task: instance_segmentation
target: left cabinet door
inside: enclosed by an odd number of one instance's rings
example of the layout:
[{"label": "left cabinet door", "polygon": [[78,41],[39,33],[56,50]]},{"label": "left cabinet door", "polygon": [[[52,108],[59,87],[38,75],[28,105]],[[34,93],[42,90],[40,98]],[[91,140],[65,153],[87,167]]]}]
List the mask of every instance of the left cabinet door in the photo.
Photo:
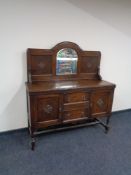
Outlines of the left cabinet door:
[{"label": "left cabinet door", "polygon": [[35,110],[35,124],[37,128],[41,128],[54,125],[59,124],[61,120],[61,115],[60,111],[61,107],[61,96],[58,94],[54,94],[52,95],[39,95],[34,96],[33,110],[34,108]]}]

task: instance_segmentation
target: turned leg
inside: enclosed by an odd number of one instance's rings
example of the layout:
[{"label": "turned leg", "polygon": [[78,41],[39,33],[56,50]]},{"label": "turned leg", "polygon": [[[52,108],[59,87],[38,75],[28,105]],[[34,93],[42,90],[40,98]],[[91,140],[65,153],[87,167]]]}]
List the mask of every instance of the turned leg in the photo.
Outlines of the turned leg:
[{"label": "turned leg", "polygon": [[106,125],[109,125],[110,120],[110,116],[108,116],[106,121]]},{"label": "turned leg", "polygon": [[109,129],[109,126],[106,124],[110,122],[108,121],[110,120],[106,121],[106,123],[105,123],[99,119],[97,118],[94,119],[99,122],[99,124],[103,126],[105,129],[105,133],[108,133]]},{"label": "turned leg", "polygon": [[31,139],[31,150],[34,151],[35,147],[35,138],[33,136]]},{"label": "turned leg", "polygon": [[35,147],[35,137],[34,133],[35,129],[32,127],[30,127],[30,131],[31,141],[31,150],[34,151]]},{"label": "turned leg", "polygon": [[109,130],[109,126],[105,126],[105,133],[107,134]]},{"label": "turned leg", "polygon": [[107,116],[106,122],[105,133],[108,133],[109,129],[110,116]]}]

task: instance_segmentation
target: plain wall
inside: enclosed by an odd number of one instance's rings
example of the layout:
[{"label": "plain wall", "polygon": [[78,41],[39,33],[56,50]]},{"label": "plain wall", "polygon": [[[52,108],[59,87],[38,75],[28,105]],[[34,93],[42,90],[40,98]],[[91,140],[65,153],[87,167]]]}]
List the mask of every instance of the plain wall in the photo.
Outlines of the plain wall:
[{"label": "plain wall", "polygon": [[21,0],[3,0],[5,1],[0,0],[0,83],[0,131],[4,131],[26,127],[27,127],[26,97],[25,82],[27,80],[26,73],[26,52],[27,48],[46,48],[48,49],[52,47],[56,44],[63,41],[71,41],[77,43],[83,50],[98,50],[102,52],[101,65],[101,74],[104,79],[112,82],[117,85],[115,92],[113,107],[113,111],[131,108],[131,81],[130,77],[131,71],[130,67],[131,63],[131,39],[114,28],[95,17],[63,0]]},{"label": "plain wall", "polygon": [[89,14],[93,16],[107,24],[108,24],[113,27],[125,34],[131,37],[131,16],[131,1],[129,0],[64,0],[71,3],[77,7],[83,10]]}]

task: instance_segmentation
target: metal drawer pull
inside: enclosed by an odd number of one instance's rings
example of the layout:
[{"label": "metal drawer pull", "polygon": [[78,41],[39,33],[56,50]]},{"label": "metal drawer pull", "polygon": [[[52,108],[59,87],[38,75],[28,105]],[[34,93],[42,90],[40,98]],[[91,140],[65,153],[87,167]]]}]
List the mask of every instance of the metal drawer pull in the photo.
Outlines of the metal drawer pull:
[{"label": "metal drawer pull", "polygon": [[62,108],[60,106],[59,109],[60,113],[62,110]]},{"label": "metal drawer pull", "polygon": [[67,101],[68,102],[70,102],[70,98],[68,96]]},{"label": "metal drawer pull", "polygon": [[80,116],[85,117],[85,112],[81,112],[82,115]]},{"label": "metal drawer pull", "polygon": [[86,100],[86,96],[84,94],[82,98],[85,102]]},{"label": "metal drawer pull", "polygon": [[70,113],[67,113],[66,116],[69,117],[71,116]]}]

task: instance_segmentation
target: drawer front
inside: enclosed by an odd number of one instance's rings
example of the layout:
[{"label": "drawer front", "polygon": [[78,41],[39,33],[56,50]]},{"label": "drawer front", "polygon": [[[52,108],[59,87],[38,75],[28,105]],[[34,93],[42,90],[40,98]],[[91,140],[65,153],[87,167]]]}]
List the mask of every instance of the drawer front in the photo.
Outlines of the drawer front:
[{"label": "drawer front", "polygon": [[65,103],[64,106],[64,111],[73,110],[84,108],[82,109],[87,108],[89,108],[89,103],[87,100],[86,102],[82,102],[72,103]]},{"label": "drawer front", "polygon": [[76,109],[78,110],[66,111],[64,113],[64,122],[76,120],[74,121],[79,120],[80,120],[88,118],[88,110],[84,109],[78,109],[80,110]]},{"label": "drawer front", "polygon": [[83,101],[87,101],[89,98],[89,94],[88,94],[84,92],[75,92],[71,93],[65,94],[64,99],[64,103],[69,103]]}]

